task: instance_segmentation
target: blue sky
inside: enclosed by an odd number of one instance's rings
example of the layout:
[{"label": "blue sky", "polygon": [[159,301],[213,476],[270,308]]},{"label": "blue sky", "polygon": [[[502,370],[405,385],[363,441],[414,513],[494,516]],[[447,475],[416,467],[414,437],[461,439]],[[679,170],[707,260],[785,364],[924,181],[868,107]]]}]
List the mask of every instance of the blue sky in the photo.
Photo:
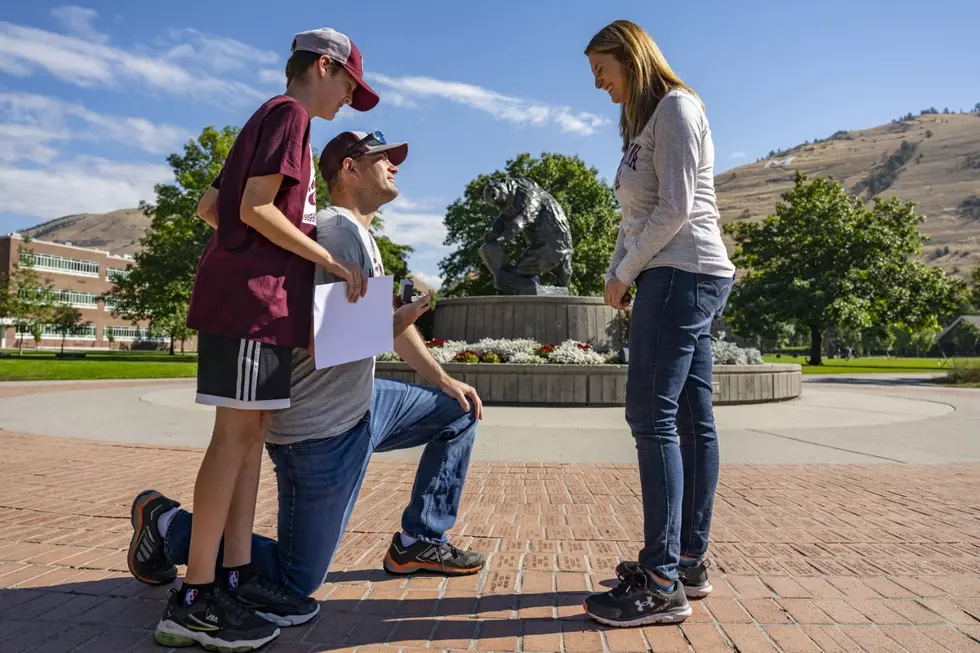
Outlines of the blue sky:
[{"label": "blue sky", "polygon": [[901,0],[827,0],[821,3],[708,0],[696,3],[537,1],[481,3],[445,2],[298,3],[218,0],[135,3],[117,0],[71,5],[39,1],[6,3],[0,15],[0,234],[70,213],[109,211],[153,199],[152,184],[170,178],[165,156],[207,125],[240,125],[264,99],[283,90],[282,69],[294,32],[327,25],[349,34],[364,54],[365,68],[383,99],[378,108],[363,115],[345,108],[334,122],[314,120],[314,142],[321,146],[341,129],[383,130],[390,139],[410,141],[410,154],[398,177],[402,195],[385,213],[391,237],[417,247],[410,267],[431,280],[443,255],[442,211],[475,175],[497,169],[519,152],[577,154],[611,180],[619,159],[616,107],[595,88],[582,50],[593,33],[614,18],[628,18],[647,28],[675,69],[705,99],[716,145],[718,171],[758,159],[770,151],[845,129],[869,127],[926,107],[968,109],[980,100],[979,2],[954,0],[926,4]]}]

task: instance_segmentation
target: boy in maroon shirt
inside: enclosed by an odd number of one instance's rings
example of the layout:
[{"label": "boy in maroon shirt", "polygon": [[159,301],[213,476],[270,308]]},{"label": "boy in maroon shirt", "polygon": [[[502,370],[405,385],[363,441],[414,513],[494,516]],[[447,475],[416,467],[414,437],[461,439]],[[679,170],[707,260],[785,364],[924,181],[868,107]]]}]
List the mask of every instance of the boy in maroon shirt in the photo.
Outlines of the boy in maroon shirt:
[{"label": "boy in maroon shirt", "polygon": [[[216,407],[214,431],[194,487],[194,517],[187,570],[181,590],[172,590],[165,613],[157,627],[156,640],[167,646],[205,645],[242,651],[257,648],[278,636],[278,626],[296,625],[312,619],[320,608],[316,601],[294,593],[251,572],[251,538],[263,445],[270,411],[289,407],[292,349],[308,347],[311,331],[314,271],[317,264],[348,283],[348,300],[355,301],[367,291],[361,265],[335,259],[316,242],[315,176],[310,141],[310,121],[314,115],[331,121],[345,103],[363,112],[378,104],[378,96],[363,80],[361,54],[347,36],[326,28],[296,34],[286,67],[287,91],[263,104],[243,126],[218,177],[199,202],[198,213],[216,229],[199,262],[186,324],[199,332],[198,402]],[[168,520],[159,518],[176,507],[176,503],[151,490],[137,497],[132,510],[134,533],[129,552],[129,568],[136,577],[150,583],[170,582],[174,575],[162,544]],[[221,570],[215,572],[221,546]]]}]

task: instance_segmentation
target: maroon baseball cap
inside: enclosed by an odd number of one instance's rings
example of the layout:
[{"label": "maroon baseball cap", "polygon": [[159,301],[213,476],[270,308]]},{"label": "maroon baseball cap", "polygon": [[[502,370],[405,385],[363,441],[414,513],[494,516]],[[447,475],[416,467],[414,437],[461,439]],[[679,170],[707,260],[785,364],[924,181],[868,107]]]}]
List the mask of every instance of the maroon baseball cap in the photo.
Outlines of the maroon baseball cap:
[{"label": "maroon baseball cap", "polygon": [[344,159],[373,153],[388,152],[388,157],[392,164],[397,166],[402,164],[407,157],[409,145],[405,142],[388,143],[381,132],[374,132],[370,133],[351,131],[345,131],[333,138],[326,146],[320,156],[319,167],[325,179],[329,180],[342,166]]},{"label": "maroon baseball cap", "polygon": [[375,107],[379,101],[379,95],[363,80],[363,60],[360,52],[353,42],[344,34],[330,28],[322,28],[298,33],[294,37],[292,52],[305,51],[328,56],[333,60],[342,65],[358,84],[353,94],[351,107],[359,111],[367,111]]}]

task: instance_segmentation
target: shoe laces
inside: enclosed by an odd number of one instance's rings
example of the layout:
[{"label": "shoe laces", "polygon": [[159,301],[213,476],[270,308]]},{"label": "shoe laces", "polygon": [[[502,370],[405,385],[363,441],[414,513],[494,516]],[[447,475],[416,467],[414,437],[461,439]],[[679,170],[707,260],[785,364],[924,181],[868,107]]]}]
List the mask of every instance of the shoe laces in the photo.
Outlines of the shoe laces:
[{"label": "shoe laces", "polygon": [[622,596],[627,594],[636,589],[646,589],[649,585],[649,578],[638,563],[629,563],[623,562],[617,568],[617,576],[620,583],[617,587],[612,590],[612,594],[616,596]]},{"label": "shoe laces", "polygon": [[259,575],[255,575],[249,582],[254,583],[261,591],[274,597],[280,600],[287,600],[293,597],[293,594],[286,588],[270,581]]},{"label": "shoe laces", "polygon": [[223,616],[230,622],[237,625],[243,624],[255,616],[253,612],[236,601],[223,591],[219,590],[214,590],[214,602],[218,608],[222,611]]}]

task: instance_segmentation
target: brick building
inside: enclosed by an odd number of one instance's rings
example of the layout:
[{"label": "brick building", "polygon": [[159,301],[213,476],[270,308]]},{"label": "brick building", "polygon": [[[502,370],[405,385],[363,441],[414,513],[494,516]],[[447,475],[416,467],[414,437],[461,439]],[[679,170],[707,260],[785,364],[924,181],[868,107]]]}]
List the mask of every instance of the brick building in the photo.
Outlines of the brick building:
[{"label": "brick building", "polygon": [[[90,323],[82,327],[80,333],[67,339],[66,346],[75,349],[107,349],[111,346],[106,335],[106,328],[112,327],[115,349],[130,349],[134,347],[163,347],[168,343],[163,339],[149,337],[146,321],[135,324],[120,317],[113,317],[110,307],[98,297],[111,288],[114,279],[128,274],[127,267],[134,260],[129,256],[117,256],[101,250],[73,246],[69,243],[56,243],[33,239],[27,242],[17,233],[0,237],[0,277],[7,277],[24,249],[23,261],[28,261],[33,250],[33,266],[41,276],[51,280],[58,295],[58,301],[67,302],[81,312],[81,323]],[[35,343],[32,335],[16,333],[9,320],[0,319],[0,348],[16,348],[23,337],[23,348],[33,348]],[[61,336],[48,326],[42,335],[41,348],[61,347]]]}]

